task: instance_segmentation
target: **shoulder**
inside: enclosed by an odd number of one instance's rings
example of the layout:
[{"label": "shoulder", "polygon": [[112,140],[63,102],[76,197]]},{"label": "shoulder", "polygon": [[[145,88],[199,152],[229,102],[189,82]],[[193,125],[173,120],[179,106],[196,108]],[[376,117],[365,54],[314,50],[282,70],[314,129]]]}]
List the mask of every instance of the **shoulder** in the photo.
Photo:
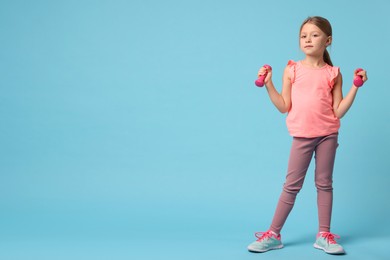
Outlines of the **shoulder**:
[{"label": "shoulder", "polygon": [[330,77],[330,85],[332,86],[337,85],[342,82],[342,77],[340,71],[340,67],[336,66],[332,66],[328,65],[327,67],[327,71]]},{"label": "shoulder", "polygon": [[297,62],[293,60],[289,60],[284,70],[284,77],[290,80],[292,84],[295,80],[295,75],[296,69],[298,62]]},{"label": "shoulder", "polygon": [[327,69],[331,74],[336,75],[340,73],[340,67],[336,66],[327,65]]},{"label": "shoulder", "polygon": [[299,61],[297,62],[293,60],[288,60],[287,64],[285,68],[285,73],[289,72],[290,73],[295,73],[296,67],[298,67]]},{"label": "shoulder", "polygon": [[298,65],[296,64],[298,63],[293,60],[289,60],[287,64],[287,67],[292,67]]}]

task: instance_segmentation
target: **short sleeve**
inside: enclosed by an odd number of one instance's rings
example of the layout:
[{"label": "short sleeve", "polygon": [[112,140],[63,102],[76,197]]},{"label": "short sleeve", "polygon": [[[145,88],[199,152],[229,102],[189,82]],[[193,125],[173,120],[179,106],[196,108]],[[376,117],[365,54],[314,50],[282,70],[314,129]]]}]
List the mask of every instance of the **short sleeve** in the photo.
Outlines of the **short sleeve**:
[{"label": "short sleeve", "polygon": [[291,60],[289,60],[287,65],[289,68],[289,74],[291,83],[294,83],[295,79],[296,64],[298,64],[295,61]]},{"label": "short sleeve", "polygon": [[340,69],[339,68],[339,67],[334,66],[329,68],[331,69],[329,70],[330,74],[330,79],[329,83],[331,88],[333,88],[335,81],[339,74]]}]

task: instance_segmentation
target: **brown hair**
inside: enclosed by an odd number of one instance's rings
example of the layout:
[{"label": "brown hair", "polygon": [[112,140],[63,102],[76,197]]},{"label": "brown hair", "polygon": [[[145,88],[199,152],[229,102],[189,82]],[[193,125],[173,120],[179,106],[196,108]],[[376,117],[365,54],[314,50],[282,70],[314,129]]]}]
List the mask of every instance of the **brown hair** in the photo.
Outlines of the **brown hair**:
[{"label": "brown hair", "polygon": [[[323,31],[328,37],[331,36],[332,36],[332,28],[330,22],[326,19],[322,17],[318,16],[312,16],[305,19],[300,28],[300,31],[298,32],[301,32],[303,27],[306,23],[310,23],[313,24]],[[323,56],[324,61],[331,66],[333,66],[330,56],[327,50],[325,49]]]}]

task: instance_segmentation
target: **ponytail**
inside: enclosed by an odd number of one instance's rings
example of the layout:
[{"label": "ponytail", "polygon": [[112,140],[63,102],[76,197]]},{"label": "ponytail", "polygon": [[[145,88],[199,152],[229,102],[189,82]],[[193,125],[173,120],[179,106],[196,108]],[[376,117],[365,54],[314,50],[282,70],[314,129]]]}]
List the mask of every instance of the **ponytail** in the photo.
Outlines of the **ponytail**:
[{"label": "ponytail", "polygon": [[323,56],[324,61],[331,66],[333,66],[333,64],[330,57],[329,52],[325,49]]}]

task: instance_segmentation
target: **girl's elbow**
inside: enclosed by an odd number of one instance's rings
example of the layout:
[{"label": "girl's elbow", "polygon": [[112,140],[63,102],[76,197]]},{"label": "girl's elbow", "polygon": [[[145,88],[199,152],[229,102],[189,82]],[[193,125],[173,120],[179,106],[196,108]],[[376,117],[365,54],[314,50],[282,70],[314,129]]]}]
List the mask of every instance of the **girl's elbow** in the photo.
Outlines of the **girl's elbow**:
[{"label": "girl's elbow", "polygon": [[290,110],[291,104],[285,102],[285,101],[282,102],[278,101],[280,102],[274,102],[275,107],[277,108],[279,112],[284,113],[288,112]]},{"label": "girl's elbow", "polygon": [[284,114],[285,113],[289,112],[291,105],[292,104],[285,104],[285,106],[281,107],[279,110],[280,112]]},{"label": "girl's elbow", "polygon": [[289,109],[285,107],[282,107],[278,108],[279,112],[283,114],[287,113],[289,110]]},{"label": "girl's elbow", "polygon": [[346,113],[342,113],[341,111],[334,110],[334,116],[335,114],[336,118],[341,119],[344,115]]},{"label": "girl's elbow", "polygon": [[334,116],[338,119],[340,119],[340,115],[337,110],[333,110]]}]

